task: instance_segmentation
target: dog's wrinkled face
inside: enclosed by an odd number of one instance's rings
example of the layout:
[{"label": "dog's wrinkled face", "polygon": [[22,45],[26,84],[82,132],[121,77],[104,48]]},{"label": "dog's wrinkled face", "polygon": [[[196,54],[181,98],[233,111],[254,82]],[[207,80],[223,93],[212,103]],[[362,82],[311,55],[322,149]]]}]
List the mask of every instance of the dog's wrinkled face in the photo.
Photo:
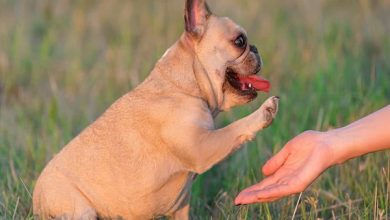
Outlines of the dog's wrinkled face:
[{"label": "dog's wrinkled face", "polygon": [[247,36],[245,30],[239,26],[230,19],[225,17],[218,17],[212,14],[204,0],[187,0],[185,12],[186,30],[199,60],[205,69],[215,92],[219,98],[223,100],[218,108],[225,110],[236,105],[244,104],[254,99],[257,95],[257,91],[263,91],[268,92],[271,84],[256,74],[261,70],[262,62],[256,47],[248,43]]}]

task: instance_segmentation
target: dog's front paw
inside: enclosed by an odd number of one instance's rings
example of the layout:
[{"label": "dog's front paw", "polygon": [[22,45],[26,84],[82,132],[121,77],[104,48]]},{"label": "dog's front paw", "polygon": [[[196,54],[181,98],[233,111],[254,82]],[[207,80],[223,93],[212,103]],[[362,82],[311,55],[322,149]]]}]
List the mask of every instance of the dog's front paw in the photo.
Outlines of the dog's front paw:
[{"label": "dog's front paw", "polygon": [[275,96],[273,96],[269,98],[260,106],[259,111],[262,116],[262,120],[261,122],[262,128],[266,128],[266,127],[270,126],[278,111],[279,99],[279,97]]}]

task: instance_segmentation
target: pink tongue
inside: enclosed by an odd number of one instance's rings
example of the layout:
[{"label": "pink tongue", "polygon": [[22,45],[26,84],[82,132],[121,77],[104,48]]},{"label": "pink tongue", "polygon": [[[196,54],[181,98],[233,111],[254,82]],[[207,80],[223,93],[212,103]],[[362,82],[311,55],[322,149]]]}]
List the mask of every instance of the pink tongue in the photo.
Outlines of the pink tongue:
[{"label": "pink tongue", "polygon": [[256,75],[242,76],[238,75],[239,81],[243,84],[252,84],[252,86],[255,90],[260,91],[269,92],[271,86],[269,81],[264,79],[261,77]]}]

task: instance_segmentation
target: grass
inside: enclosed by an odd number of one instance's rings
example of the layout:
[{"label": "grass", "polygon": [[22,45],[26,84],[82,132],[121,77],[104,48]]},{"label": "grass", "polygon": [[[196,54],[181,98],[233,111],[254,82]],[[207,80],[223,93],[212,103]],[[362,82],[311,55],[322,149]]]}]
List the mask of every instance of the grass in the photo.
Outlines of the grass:
[{"label": "grass", "polygon": [[[183,28],[183,0],[155,1],[149,0],[117,1],[54,1],[46,0],[24,1],[2,0],[0,4],[0,219],[32,219],[31,193],[39,173],[57,151],[97,117],[116,99],[134,87],[146,77],[156,61],[179,36]],[[233,199],[241,189],[258,181],[262,178],[259,168],[292,137],[307,129],[325,130],[344,125],[388,104],[390,100],[390,55],[389,2],[384,0],[306,1],[252,1],[214,0],[209,3],[217,14],[229,16],[246,28],[251,41],[258,46],[265,62],[263,75],[271,80],[273,87],[270,94],[261,95],[255,102],[218,116],[218,125],[223,126],[252,112],[269,95],[277,95],[281,96],[281,107],[279,115],[271,127],[260,133],[255,140],[196,180],[192,190],[191,215],[194,219],[290,219],[297,201],[297,195],[272,203],[234,207]],[[328,170],[304,192],[295,219],[390,219],[389,193],[390,185],[390,151],[363,156]]]}]

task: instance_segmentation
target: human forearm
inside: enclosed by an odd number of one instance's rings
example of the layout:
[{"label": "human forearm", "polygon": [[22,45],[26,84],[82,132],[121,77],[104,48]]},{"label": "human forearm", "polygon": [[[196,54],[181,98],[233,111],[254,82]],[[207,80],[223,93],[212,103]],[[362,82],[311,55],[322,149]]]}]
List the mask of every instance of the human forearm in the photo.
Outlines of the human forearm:
[{"label": "human forearm", "polygon": [[342,163],[349,159],[360,156],[364,154],[390,148],[390,104],[382,109],[348,125],[348,126],[326,132],[325,135],[329,142],[333,152],[333,156],[332,165]]}]

